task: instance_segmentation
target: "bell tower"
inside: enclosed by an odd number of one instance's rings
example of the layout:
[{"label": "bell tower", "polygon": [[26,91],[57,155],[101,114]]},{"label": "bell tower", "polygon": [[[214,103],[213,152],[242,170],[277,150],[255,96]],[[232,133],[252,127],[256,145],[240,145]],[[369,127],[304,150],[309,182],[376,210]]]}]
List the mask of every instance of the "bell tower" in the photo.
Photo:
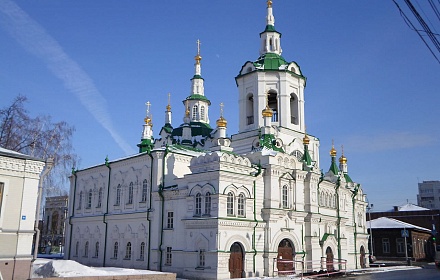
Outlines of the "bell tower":
[{"label": "bell tower", "polygon": [[273,112],[271,120],[271,125],[282,127],[302,133],[305,133],[304,106],[304,90],[306,83],[306,78],[303,76],[299,66],[294,62],[287,62],[281,55],[282,51],[281,44],[281,34],[275,28],[275,19],[273,15],[272,1],[268,0],[267,5],[266,27],[264,31],[260,33],[260,55],[256,61],[248,61],[242,67],[236,79],[236,83],[239,90],[239,133],[257,129],[264,126],[264,120],[261,113],[266,106],[266,93],[268,96],[267,104]]}]

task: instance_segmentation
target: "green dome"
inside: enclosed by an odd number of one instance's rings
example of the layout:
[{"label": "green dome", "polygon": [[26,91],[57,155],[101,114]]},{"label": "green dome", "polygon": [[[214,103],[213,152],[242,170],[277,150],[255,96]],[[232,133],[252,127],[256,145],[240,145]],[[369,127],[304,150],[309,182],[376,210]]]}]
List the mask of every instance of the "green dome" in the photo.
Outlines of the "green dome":
[{"label": "green dome", "polygon": [[266,53],[261,56],[254,62],[253,63],[255,67],[255,68],[265,70],[287,70],[289,63],[281,56],[277,54],[273,53]]}]

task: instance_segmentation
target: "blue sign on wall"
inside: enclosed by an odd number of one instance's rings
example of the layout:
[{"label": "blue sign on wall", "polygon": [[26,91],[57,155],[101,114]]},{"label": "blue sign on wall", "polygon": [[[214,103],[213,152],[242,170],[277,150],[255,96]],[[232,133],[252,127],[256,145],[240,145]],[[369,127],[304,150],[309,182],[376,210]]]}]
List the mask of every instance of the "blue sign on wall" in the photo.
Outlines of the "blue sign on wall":
[{"label": "blue sign on wall", "polygon": [[26,215],[22,215],[22,219],[21,217],[22,220],[26,220]]}]

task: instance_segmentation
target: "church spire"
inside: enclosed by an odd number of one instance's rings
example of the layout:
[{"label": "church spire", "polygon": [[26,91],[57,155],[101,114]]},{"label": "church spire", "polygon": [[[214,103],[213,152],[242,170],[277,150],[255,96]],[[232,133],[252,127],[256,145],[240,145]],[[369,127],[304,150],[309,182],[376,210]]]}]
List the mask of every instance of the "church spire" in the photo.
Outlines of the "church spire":
[{"label": "church spire", "polygon": [[170,97],[170,93],[168,93],[168,103],[166,107],[165,116],[165,124],[167,124],[171,125],[171,119],[172,115],[171,112]]},{"label": "church spire", "polygon": [[267,3],[267,7],[266,26],[264,31],[260,35],[261,41],[260,56],[269,53],[273,53],[281,56],[282,51],[280,43],[281,33],[277,32],[274,25],[275,21],[273,14],[272,1],[270,0]]},{"label": "church spire", "polygon": [[331,161],[331,165],[329,171],[330,171],[334,174],[332,175],[338,176],[340,171],[339,170],[337,166],[336,161],[337,152],[335,148],[334,147],[334,142],[332,139],[332,147],[330,151]]},{"label": "church spire", "polygon": [[195,62],[195,71],[194,75],[192,79],[192,86],[191,95],[204,95],[204,81],[201,75],[201,63],[202,57],[200,54],[200,47],[201,43],[200,40],[197,40],[197,53],[195,57],[194,56]]},{"label": "church spire", "polygon": [[142,134],[141,143],[137,145],[139,147],[139,151],[140,153],[144,152],[149,151],[152,149],[154,142],[152,126],[153,127],[152,119],[152,115],[150,112],[150,108],[151,104],[149,101],[145,103],[146,107],[146,116],[144,119],[143,131]]}]

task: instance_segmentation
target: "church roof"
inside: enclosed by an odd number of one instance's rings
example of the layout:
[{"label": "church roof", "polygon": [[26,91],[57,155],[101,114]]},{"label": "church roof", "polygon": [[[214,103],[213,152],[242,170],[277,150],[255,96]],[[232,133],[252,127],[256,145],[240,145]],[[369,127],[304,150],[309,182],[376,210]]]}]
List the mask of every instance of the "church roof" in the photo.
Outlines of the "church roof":
[{"label": "church roof", "polygon": [[287,68],[289,64],[282,56],[274,53],[266,53],[262,55],[254,62],[253,63],[256,69],[270,70],[285,70],[289,69]]},{"label": "church roof", "polygon": [[211,104],[210,100],[205,97],[204,95],[197,94],[193,94],[189,96],[185,99],[188,100],[202,100],[208,102],[209,105],[211,105]]}]

